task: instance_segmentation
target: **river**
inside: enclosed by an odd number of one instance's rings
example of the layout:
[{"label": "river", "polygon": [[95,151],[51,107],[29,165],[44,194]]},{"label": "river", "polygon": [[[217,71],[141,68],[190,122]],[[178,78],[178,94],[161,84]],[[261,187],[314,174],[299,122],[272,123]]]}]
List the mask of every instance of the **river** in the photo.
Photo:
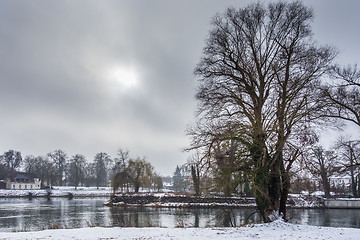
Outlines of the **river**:
[{"label": "river", "polygon": [[[82,198],[69,200],[65,198],[53,198],[50,200],[43,198],[35,198],[31,200],[21,198],[2,198],[0,201],[0,231],[34,231],[52,228],[73,228],[98,226],[145,227],[221,227],[238,226],[247,221],[257,221],[259,217],[255,214],[248,218],[255,210],[251,208],[231,209],[184,209],[125,207],[107,207],[102,204],[108,199],[104,198]],[[344,227],[360,228],[360,210],[328,209],[288,209],[289,213],[290,222],[294,223],[321,226]]]}]

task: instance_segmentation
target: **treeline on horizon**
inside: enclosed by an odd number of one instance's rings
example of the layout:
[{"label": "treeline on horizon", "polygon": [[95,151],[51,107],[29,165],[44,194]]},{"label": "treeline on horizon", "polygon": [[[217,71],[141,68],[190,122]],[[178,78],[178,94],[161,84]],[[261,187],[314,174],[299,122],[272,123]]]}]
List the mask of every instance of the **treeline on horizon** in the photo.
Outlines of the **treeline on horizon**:
[{"label": "treeline on horizon", "polygon": [[[126,185],[128,191],[132,190],[137,191],[141,188],[145,188],[157,190],[162,188],[162,179],[155,171],[154,167],[143,157],[131,158],[128,150],[119,149],[117,157],[111,158],[107,153],[101,152],[96,154],[92,162],[87,161],[84,155],[80,154],[76,154],[70,158],[65,151],[59,149],[42,156],[38,156],[28,155],[23,158],[20,151],[10,150],[0,156],[0,180],[4,180],[17,172],[21,171],[37,177],[42,181],[42,187],[49,186],[62,186],[67,185],[76,187],[81,186],[92,186],[101,187],[110,186],[110,182],[119,182],[119,173],[121,173],[121,179]],[[118,180],[113,180],[115,176]]]}]

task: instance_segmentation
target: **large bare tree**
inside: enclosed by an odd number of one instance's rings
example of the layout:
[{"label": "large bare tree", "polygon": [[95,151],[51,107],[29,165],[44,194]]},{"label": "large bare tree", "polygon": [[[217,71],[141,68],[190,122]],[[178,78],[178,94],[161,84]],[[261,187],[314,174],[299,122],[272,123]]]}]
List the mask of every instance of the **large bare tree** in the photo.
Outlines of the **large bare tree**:
[{"label": "large bare tree", "polygon": [[215,122],[221,126],[231,123],[233,136],[229,137],[238,141],[247,147],[251,159],[257,207],[265,222],[272,221],[277,215],[280,209],[286,209],[285,202],[280,200],[284,190],[282,182],[284,165],[283,153],[284,147],[289,137],[308,122],[313,120],[320,116],[321,102],[316,100],[320,90],[319,84],[320,78],[328,69],[335,55],[333,48],[317,46],[312,39],[310,24],[312,20],[312,10],[304,6],[301,1],[291,3],[279,2],[265,6],[259,3],[240,9],[229,8],[225,14],[215,16],[212,23],[213,27],[207,40],[202,59],[194,71],[200,82],[196,97],[200,103],[199,116],[202,122]]}]

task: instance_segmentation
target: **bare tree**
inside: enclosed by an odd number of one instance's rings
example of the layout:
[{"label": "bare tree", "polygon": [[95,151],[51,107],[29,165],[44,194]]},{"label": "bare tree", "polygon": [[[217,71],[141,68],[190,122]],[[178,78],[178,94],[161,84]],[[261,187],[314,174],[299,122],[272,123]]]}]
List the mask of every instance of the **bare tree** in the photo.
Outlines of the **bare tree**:
[{"label": "bare tree", "polygon": [[23,167],[25,171],[25,172],[30,173],[35,173],[36,171],[36,157],[32,156],[33,155],[29,155],[25,157],[23,161]]},{"label": "bare tree", "polygon": [[236,137],[242,134],[235,124],[227,121],[223,123],[216,122],[212,122],[211,119],[206,119],[206,123],[201,121],[193,128],[189,128],[187,133],[192,137],[192,142],[190,147],[184,150],[189,151],[196,150],[196,160],[193,160],[190,165],[194,165],[195,164],[198,169],[206,173],[207,177],[213,178],[212,191],[220,192],[226,196],[230,196],[231,194],[236,192],[237,187],[247,180],[244,179],[244,172],[248,172],[252,169],[249,163],[249,155],[246,148],[243,143],[244,136]]},{"label": "bare tree", "polygon": [[340,119],[353,123],[360,127],[360,72],[355,64],[355,66],[341,67],[337,66],[333,67],[333,70],[331,75],[335,82],[329,83],[323,86],[323,94],[327,101],[327,113],[323,116],[330,117]]},{"label": "bare tree", "polygon": [[112,172],[112,181],[114,192],[120,187],[122,192],[126,186],[127,191],[129,191],[130,178],[128,166],[129,159],[130,161],[129,151],[121,148],[118,151],[118,155],[114,160],[114,166]]},{"label": "bare tree", "polygon": [[75,189],[77,189],[77,188],[82,181],[83,183],[85,171],[86,157],[80,154],[77,154],[70,159],[69,170],[69,179],[72,184],[74,184]]},{"label": "bare tree", "polygon": [[350,173],[351,183],[351,190],[352,194],[354,197],[358,197],[359,190],[360,190],[358,185],[359,185],[358,179],[360,178],[360,141],[349,140],[345,140],[341,138],[337,143],[336,146],[339,150],[340,156],[342,159],[343,170],[344,172],[348,172]]},{"label": "bare tree", "polygon": [[118,151],[118,156],[119,157],[115,158],[115,164],[114,169],[116,169],[116,172],[123,171],[125,168],[126,170],[128,159],[129,161],[129,151],[121,148]]},{"label": "bare tree", "polygon": [[320,177],[323,187],[326,199],[331,197],[330,192],[330,185],[329,178],[335,173],[339,172],[341,167],[339,164],[337,156],[333,151],[327,151],[321,146],[314,146],[311,150],[311,154],[307,162],[307,167],[311,173],[315,176]]},{"label": "bare tree", "polygon": [[96,180],[97,182],[96,175],[96,164],[93,162],[88,162],[85,164],[84,179],[85,177],[84,182],[86,186],[96,186]]},{"label": "bare tree", "polygon": [[112,172],[113,172],[112,177],[112,182],[114,193],[115,195],[115,191],[119,188],[121,188],[121,191],[124,191],[125,186],[128,192],[129,191],[130,179],[130,175],[128,167],[128,165],[130,158],[129,154],[129,150],[125,150],[121,148],[118,151],[118,156],[113,160],[115,161],[114,166]]},{"label": "bare tree", "polygon": [[188,163],[191,167],[191,174],[196,196],[200,196],[201,194],[201,168],[202,166],[200,154],[197,152],[191,159]]},{"label": "bare tree", "polygon": [[1,155],[0,158],[0,168],[2,165],[3,170],[4,174],[3,178],[7,177],[10,174],[16,171],[20,166],[22,162],[22,157],[20,152],[18,151],[10,150]]},{"label": "bare tree", "polygon": [[48,185],[48,186],[52,185],[55,181],[55,169],[53,164],[49,159],[47,156],[39,156],[35,157],[35,156],[30,155],[25,157],[24,162],[24,170],[28,173],[34,174],[34,175],[38,177],[42,180],[41,185],[42,183],[42,186]]},{"label": "bare tree", "polygon": [[123,171],[118,172],[113,175],[112,180],[113,194],[115,194],[117,190],[117,189],[121,188],[121,192],[123,192],[125,187],[125,185],[128,192],[129,190],[130,176],[128,171],[127,170],[123,170]]},{"label": "bare tree", "polygon": [[155,173],[153,173],[151,178],[151,182],[154,190],[158,191],[158,192],[162,190],[163,188],[163,183],[162,178],[159,174]]},{"label": "bare tree", "polygon": [[107,181],[109,178],[110,167],[109,166],[112,160],[108,154],[102,152],[97,154],[96,155],[94,159],[95,175],[97,189],[98,188],[101,186],[105,186],[107,185]]},{"label": "bare tree", "polygon": [[312,41],[310,25],[312,18],[312,10],[304,6],[301,1],[290,3],[271,3],[266,7],[258,3],[239,10],[231,8],[223,15],[217,15],[213,21],[213,28],[207,41],[203,57],[195,70],[195,74],[200,78],[200,85],[196,97],[200,102],[200,117],[216,122],[232,122],[236,127],[237,137],[242,144],[246,146],[251,157],[253,167],[254,185],[257,207],[265,222],[272,221],[281,208],[282,176],[281,166],[283,159],[283,148],[296,126],[303,124],[306,120],[315,119],[320,115],[321,107],[321,102],[314,98],[319,95],[319,79],[328,69],[331,62],[335,55],[334,51],[328,47],[319,47]]},{"label": "bare tree", "polygon": [[61,186],[63,185],[63,181],[67,165],[67,154],[62,150],[59,149],[49,153],[48,154],[49,159],[53,162],[55,170],[55,180],[54,184],[60,185]]}]

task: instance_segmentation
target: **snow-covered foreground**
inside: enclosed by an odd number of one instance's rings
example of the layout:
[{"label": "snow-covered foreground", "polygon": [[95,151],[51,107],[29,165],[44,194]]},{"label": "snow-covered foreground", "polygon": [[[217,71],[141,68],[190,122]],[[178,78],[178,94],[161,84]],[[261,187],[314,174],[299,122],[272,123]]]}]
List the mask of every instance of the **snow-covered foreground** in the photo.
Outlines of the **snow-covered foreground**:
[{"label": "snow-covered foreground", "polygon": [[268,224],[260,224],[237,228],[98,228],[65,229],[57,230],[48,230],[36,232],[2,233],[0,235],[1,240],[9,239],[13,240],[18,239],[78,239],[141,239],[162,240],[189,239],[193,240],[198,239],[210,239],[214,240],[235,239],[249,240],[258,239],[285,240],[302,239],[319,240],[323,239],[329,240],[334,239],[338,240],[342,239],[351,240],[359,239],[360,233],[360,229],[319,227],[312,226],[296,225],[278,221]]}]

